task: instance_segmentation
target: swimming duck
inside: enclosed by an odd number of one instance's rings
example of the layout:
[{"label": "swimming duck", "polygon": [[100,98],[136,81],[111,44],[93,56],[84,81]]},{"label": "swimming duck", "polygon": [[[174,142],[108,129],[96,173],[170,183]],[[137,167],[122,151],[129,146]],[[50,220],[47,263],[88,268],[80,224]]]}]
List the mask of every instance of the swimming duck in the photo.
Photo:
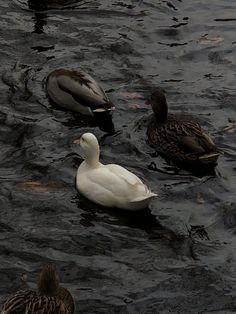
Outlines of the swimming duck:
[{"label": "swimming duck", "polygon": [[108,207],[115,207],[130,210],[137,210],[146,208],[151,200],[156,194],[152,193],[144,183],[134,174],[122,167],[116,164],[110,164],[104,165],[99,162],[100,149],[97,138],[91,133],[85,133],[78,139],[73,142],[76,144],[80,144],[85,154],[85,159],[78,168],[76,179],[76,186],[79,192],[92,201],[100,205]]},{"label": "swimming duck", "polygon": [[148,140],[150,144],[155,146],[160,153],[174,161],[181,162],[191,165],[204,165],[215,164],[222,151],[216,147],[212,140],[205,130],[202,129],[198,123],[188,120],[181,119],[170,114],[168,114],[168,108],[166,98],[163,89],[157,89],[149,98],[146,103],[151,105],[154,113],[154,117],[151,120],[148,126],[147,131]]},{"label": "swimming duck", "polygon": [[77,71],[75,70],[57,69],[50,73],[47,78],[46,85],[47,94],[52,101],[61,107],[87,115],[92,116],[96,113],[106,112],[110,112],[115,109],[114,105],[109,99],[103,90],[99,85],[90,75],[85,72],[81,70]]},{"label": "swimming duck", "polygon": [[24,313],[33,314],[39,313],[56,314],[74,314],[74,302],[72,297],[68,290],[64,288],[59,285],[59,278],[57,273],[55,269],[52,265],[46,265],[42,270],[39,277],[38,286],[38,291],[28,290],[21,290],[10,296],[3,306],[3,307],[0,313],[3,314],[26,314]]}]

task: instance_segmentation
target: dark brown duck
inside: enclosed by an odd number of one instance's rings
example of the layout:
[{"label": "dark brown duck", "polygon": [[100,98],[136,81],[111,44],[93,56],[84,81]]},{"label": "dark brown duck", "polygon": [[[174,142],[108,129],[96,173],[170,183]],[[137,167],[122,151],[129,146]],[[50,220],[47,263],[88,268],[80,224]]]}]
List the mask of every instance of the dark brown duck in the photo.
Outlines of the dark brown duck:
[{"label": "dark brown duck", "polygon": [[3,306],[1,314],[64,314],[74,314],[74,302],[70,292],[66,289],[60,286],[59,282],[59,278],[57,273],[55,269],[52,265],[46,265],[42,270],[39,277],[38,286],[38,291],[28,290],[21,290],[10,296]]},{"label": "dark brown duck", "polygon": [[157,89],[146,102],[152,106],[154,115],[148,126],[147,133],[149,143],[157,149],[162,154],[169,159],[174,161],[191,165],[215,165],[220,154],[222,154],[221,150],[217,148],[210,137],[205,130],[202,129],[198,123],[185,119],[181,119],[171,114],[168,114],[168,108],[166,98],[163,90]]}]

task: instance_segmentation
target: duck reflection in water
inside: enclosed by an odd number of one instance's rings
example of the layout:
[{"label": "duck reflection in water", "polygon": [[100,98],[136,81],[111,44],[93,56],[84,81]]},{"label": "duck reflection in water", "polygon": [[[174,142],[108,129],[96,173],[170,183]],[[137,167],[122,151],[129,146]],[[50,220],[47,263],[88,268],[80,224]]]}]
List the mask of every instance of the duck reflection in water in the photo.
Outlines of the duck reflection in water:
[{"label": "duck reflection in water", "polygon": [[35,0],[28,0],[28,8],[35,11],[35,14],[33,18],[34,22],[34,29],[33,33],[35,33],[39,34],[44,33],[44,27],[47,23],[47,15],[45,10],[47,10],[47,1],[43,0],[39,1]]},{"label": "duck reflection in water", "polygon": [[30,9],[36,10],[40,11],[50,9],[54,9],[62,7],[73,3],[80,2],[77,0],[40,0],[28,0],[28,5]]},{"label": "duck reflection in water", "polygon": [[34,27],[34,31],[32,32],[40,34],[44,32],[44,27],[47,23],[47,17],[46,10],[59,8],[77,1],[59,0],[39,0],[41,1],[35,0],[28,0],[28,6],[30,10],[34,10],[35,11],[34,22],[35,22]]}]

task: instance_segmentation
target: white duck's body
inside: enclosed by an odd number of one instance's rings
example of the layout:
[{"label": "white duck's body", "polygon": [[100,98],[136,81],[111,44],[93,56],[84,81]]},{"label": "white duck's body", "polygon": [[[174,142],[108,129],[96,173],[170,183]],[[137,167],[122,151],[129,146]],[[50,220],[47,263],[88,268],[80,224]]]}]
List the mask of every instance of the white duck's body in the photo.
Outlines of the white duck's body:
[{"label": "white duck's body", "polygon": [[90,75],[83,71],[79,71],[62,69],[57,69],[52,72],[48,75],[46,85],[47,93],[49,97],[53,102],[62,107],[67,109],[81,113],[86,115],[93,116],[97,112],[103,112],[107,111],[110,112],[115,109],[114,105],[110,101],[106,94],[100,86]]},{"label": "white duck's body", "polygon": [[156,194],[152,193],[144,183],[134,174],[119,165],[113,164],[104,165],[99,162],[99,146],[96,137],[90,133],[85,133],[80,140],[80,144],[85,151],[86,157],[78,169],[76,179],[76,186],[79,192],[92,201],[100,205],[108,207],[115,207],[130,210],[138,210],[147,207],[150,201]]}]

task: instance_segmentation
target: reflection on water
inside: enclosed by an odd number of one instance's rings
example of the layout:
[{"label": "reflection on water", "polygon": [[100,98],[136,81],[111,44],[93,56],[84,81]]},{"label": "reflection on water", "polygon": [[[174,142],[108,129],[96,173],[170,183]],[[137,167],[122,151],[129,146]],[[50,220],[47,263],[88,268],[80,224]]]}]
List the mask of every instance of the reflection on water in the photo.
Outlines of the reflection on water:
[{"label": "reflection on water", "polygon": [[[22,286],[22,274],[28,274],[24,285],[32,286],[43,263],[55,262],[63,283],[71,292],[81,313],[180,313],[184,314],[233,312],[236,306],[234,298],[236,265],[235,246],[236,133],[235,128],[235,25],[232,17],[236,4],[230,0],[209,2],[203,1],[149,1],[129,0],[125,2],[117,0],[61,2],[15,0],[11,2],[0,0],[1,69],[0,144],[0,169],[1,239],[0,248],[1,300],[9,293]],[[214,172],[201,175],[198,168],[195,175],[167,162],[146,143],[146,123],[152,112],[143,102],[157,85],[166,90],[172,112],[187,114],[196,118],[225,152],[219,159]],[[159,195],[147,210],[138,214],[100,208],[77,194],[74,183],[76,170],[82,159],[79,152],[75,151],[73,140],[86,131],[94,132],[101,143],[101,162],[120,164],[140,176]],[[49,72],[60,67],[85,69],[109,92],[109,98],[117,104],[113,114],[114,132],[106,134],[98,128],[97,122],[59,108],[50,104],[45,94],[44,83]],[[110,120],[104,125],[113,126]]]},{"label": "reflection on water", "polygon": [[78,0],[41,0],[40,2],[36,0],[28,0],[28,5],[29,9],[40,11],[42,11],[55,8],[62,8],[72,4],[83,3],[84,3],[84,1]]},{"label": "reflection on water", "polygon": [[72,0],[43,0],[39,1],[35,0],[28,0],[28,8],[31,10],[35,11],[33,19],[34,23],[34,32],[38,34],[40,34],[44,32],[44,26],[46,26],[47,22],[47,10],[54,9],[59,9],[68,8],[69,5],[76,4],[76,5],[80,3],[84,4],[84,1]]},{"label": "reflection on water", "polygon": [[44,32],[44,27],[47,23],[46,19],[47,17],[48,16],[44,13],[35,12],[35,15],[33,19],[34,21],[34,32],[38,34],[40,34]]},{"label": "reflection on water", "polygon": [[39,11],[43,11],[48,9],[48,3],[50,3],[50,1],[45,0],[39,1],[41,2],[33,0],[28,0],[28,5],[29,9]]}]

